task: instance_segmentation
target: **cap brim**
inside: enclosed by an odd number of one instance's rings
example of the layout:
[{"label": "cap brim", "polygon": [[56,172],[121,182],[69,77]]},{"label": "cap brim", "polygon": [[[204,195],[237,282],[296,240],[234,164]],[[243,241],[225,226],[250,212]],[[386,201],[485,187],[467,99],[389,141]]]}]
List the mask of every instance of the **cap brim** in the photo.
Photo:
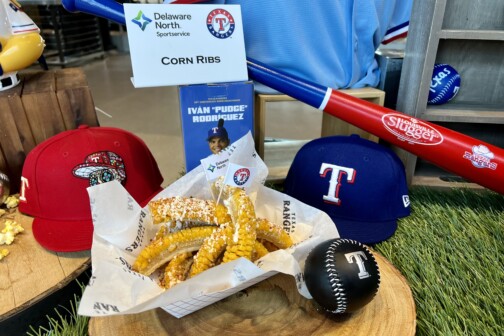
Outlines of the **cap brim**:
[{"label": "cap brim", "polygon": [[69,221],[67,220],[63,221],[35,218],[32,225],[32,229],[35,239],[40,245],[49,250],[57,252],[73,252],[90,250],[92,245],[93,227],[92,220]]},{"label": "cap brim", "polygon": [[[73,252],[90,250],[92,246],[93,234],[94,227],[91,219],[70,221],[72,220],[60,220],[37,218],[33,219],[32,229],[35,239],[40,245],[49,250],[57,252]],[[164,189],[161,187],[138,205],[145,207],[151,199]]]},{"label": "cap brim", "polygon": [[332,218],[337,228],[341,238],[351,239],[366,244],[372,245],[388,239],[394,234],[397,228],[397,220],[377,222],[361,222],[337,218]]}]

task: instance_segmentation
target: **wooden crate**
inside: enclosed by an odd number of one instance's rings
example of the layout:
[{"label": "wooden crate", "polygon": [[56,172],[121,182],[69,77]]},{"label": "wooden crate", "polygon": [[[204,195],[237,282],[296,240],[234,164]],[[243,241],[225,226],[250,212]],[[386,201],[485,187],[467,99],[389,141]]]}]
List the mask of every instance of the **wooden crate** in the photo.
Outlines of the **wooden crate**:
[{"label": "wooden crate", "polygon": [[[267,104],[274,102],[296,101],[297,100],[287,95],[256,94],[254,103],[255,119],[254,139],[257,152],[266,163],[269,169],[268,181],[277,182],[281,182],[285,177],[295,154],[299,148],[311,139],[303,140],[288,141],[269,144],[268,152],[271,157],[266,160],[265,136]],[[327,113],[323,113],[322,118],[321,132],[320,136],[345,135],[357,134],[362,137],[377,142],[378,137],[333,116]],[[367,88],[339,90],[342,92],[355,97],[371,102],[380,106],[384,106],[385,96],[385,92],[376,88],[366,87]]]},{"label": "wooden crate", "polygon": [[[267,103],[271,102],[292,101],[297,100],[287,95],[263,94],[256,94],[255,99],[255,131],[255,141],[258,154],[264,158],[264,150],[265,128],[266,127],[265,116],[267,109]],[[328,114],[323,113],[321,136],[358,134],[363,137],[377,142],[377,137],[366,132],[350,124]],[[350,95],[359,98],[369,101],[383,107],[385,98],[385,92],[376,88],[366,87],[367,88],[339,90],[342,92]]]},{"label": "wooden crate", "polygon": [[69,129],[74,129],[83,123],[94,127],[99,125],[91,93],[87,85],[85,75],[80,68],[68,68],[48,71],[28,71],[20,73],[21,83],[12,89],[0,92],[0,170],[8,176],[11,182],[11,193],[18,192],[20,177],[26,155],[38,144],[52,136]]}]

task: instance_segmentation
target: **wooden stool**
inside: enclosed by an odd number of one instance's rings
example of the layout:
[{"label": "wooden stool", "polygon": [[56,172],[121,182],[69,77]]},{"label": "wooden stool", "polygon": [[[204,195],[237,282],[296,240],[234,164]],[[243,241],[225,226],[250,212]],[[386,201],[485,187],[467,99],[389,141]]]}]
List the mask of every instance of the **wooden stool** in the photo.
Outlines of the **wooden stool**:
[{"label": "wooden stool", "polygon": [[182,318],[177,319],[160,308],[149,310],[142,313],[90,318],[89,336],[109,335],[107,336],[149,335],[163,336],[174,335],[273,335],[277,336],[298,335],[315,335],[364,336],[372,335],[403,336],[414,336],[416,331],[416,308],[411,290],[406,280],[396,268],[380,254],[374,253],[380,269],[381,283],[376,297],[368,304],[356,312],[338,315],[326,314],[318,309],[313,300],[307,300],[299,294],[293,276],[278,274],[255,285]]},{"label": "wooden stool", "polygon": [[60,304],[66,304],[72,300],[74,294],[80,295],[81,290],[77,285],[71,283],[81,275],[85,280],[84,272],[89,269],[91,264],[90,251],[74,252],[55,252],[49,251],[40,246],[33,236],[32,226],[33,218],[22,214],[17,209],[5,215],[0,220],[2,229],[4,219],[14,220],[24,228],[23,232],[18,234],[12,244],[0,246],[7,249],[10,253],[0,263],[0,329],[2,335],[21,335],[29,331],[29,326],[43,323],[46,318],[45,314],[53,314],[56,307],[62,313]]}]

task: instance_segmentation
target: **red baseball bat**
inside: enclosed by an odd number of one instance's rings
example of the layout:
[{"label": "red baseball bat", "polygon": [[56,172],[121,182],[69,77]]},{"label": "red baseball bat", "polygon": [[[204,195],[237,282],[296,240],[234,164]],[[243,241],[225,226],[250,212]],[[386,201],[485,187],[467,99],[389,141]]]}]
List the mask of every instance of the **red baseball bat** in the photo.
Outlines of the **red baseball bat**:
[{"label": "red baseball bat", "polygon": [[[498,147],[438,125],[386,108],[315,83],[310,82],[260,63],[247,57],[247,66],[250,79],[255,80],[329,114],[343,120],[444,169],[499,193],[504,194],[504,150]],[[124,13],[121,5],[114,1],[108,0],[63,0],[62,4],[68,11],[80,11],[106,18],[121,24],[125,23]]]}]

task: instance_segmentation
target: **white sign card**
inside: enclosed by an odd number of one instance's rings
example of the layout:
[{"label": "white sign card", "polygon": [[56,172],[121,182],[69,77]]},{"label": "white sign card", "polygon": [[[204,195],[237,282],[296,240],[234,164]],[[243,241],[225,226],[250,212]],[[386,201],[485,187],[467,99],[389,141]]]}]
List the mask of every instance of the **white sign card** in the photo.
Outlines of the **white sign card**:
[{"label": "white sign card", "polygon": [[240,5],[203,5],[135,4],[125,3],[124,8],[133,74],[132,82],[136,88],[147,87],[243,81],[248,79],[241,13]]}]

